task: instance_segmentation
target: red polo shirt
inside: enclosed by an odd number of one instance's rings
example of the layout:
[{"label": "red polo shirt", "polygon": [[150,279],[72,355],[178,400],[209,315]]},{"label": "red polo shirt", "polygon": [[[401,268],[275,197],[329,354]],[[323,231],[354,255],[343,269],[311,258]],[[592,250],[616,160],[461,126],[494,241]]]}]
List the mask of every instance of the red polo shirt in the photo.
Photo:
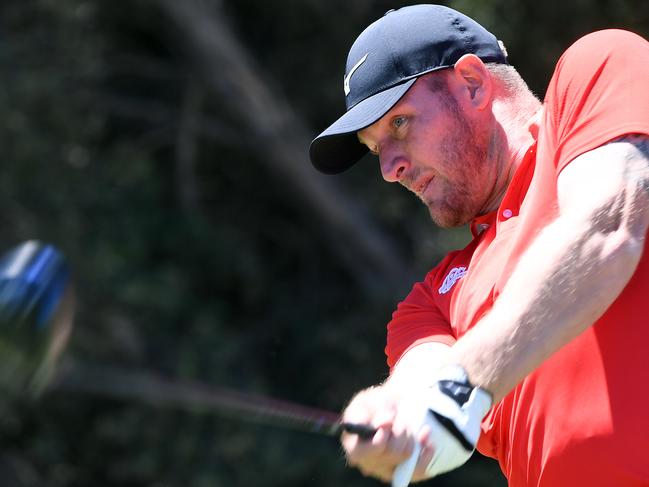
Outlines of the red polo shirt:
[{"label": "red polo shirt", "polygon": [[[388,326],[387,357],[392,368],[404,352],[421,342],[436,341],[451,345],[490,310],[521,256],[542,228],[557,216],[557,179],[560,171],[576,157],[615,138],[630,133],[649,134],[649,43],[636,35],[618,29],[593,33],[577,41],[560,59],[544,100],[544,114],[537,141],[529,148],[497,212],[477,218],[470,227],[474,238],[465,249],[449,254],[399,305]],[[646,250],[634,275],[618,299],[594,325],[547,360],[495,406],[483,422],[483,433],[477,447],[482,453],[497,459],[511,486],[648,486],[649,482],[649,351],[649,315],[646,305],[649,295],[649,261]]]}]

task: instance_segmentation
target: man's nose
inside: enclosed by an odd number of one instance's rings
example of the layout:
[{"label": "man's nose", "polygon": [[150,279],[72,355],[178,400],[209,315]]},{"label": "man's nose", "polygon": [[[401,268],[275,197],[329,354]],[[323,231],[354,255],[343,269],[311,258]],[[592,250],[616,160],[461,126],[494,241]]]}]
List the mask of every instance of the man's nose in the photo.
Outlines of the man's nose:
[{"label": "man's nose", "polygon": [[386,154],[385,156],[381,153],[380,160],[381,173],[385,181],[390,182],[399,182],[410,165],[409,160],[402,156]]}]

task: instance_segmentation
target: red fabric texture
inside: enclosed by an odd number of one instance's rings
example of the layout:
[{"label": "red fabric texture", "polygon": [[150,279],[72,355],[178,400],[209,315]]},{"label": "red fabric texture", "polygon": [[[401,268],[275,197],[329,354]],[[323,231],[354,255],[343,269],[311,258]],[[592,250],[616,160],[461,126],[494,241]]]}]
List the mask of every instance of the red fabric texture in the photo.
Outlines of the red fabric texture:
[{"label": "red fabric texture", "polygon": [[[386,353],[391,368],[407,350],[425,341],[438,341],[452,345],[490,309],[520,258],[540,230],[556,217],[558,176],[561,170],[579,155],[628,133],[649,134],[649,42],[621,29],[591,33],[573,44],[561,57],[547,91],[538,139],[517,171],[498,211],[475,219],[471,227],[475,238],[465,249],[450,254],[401,302],[388,326]],[[649,295],[649,256],[646,248],[636,272],[622,294],[592,327],[560,350],[495,406],[483,422],[483,432],[478,445],[479,452],[497,459],[511,487],[606,486],[649,486],[649,413],[647,408],[649,375],[649,313],[644,305]],[[444,284],[452,270],[462,268],[467,271],[449,287]]]}]

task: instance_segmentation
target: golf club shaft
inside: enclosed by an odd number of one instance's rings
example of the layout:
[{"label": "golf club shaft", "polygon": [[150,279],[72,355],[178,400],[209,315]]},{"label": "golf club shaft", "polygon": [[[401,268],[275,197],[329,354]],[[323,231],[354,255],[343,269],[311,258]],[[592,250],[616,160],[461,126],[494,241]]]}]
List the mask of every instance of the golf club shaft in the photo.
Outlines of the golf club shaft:
[{"label": "golf club shaft", "polygon": [[68,362],[63,364],[58,373],[49,386],[49,392],[79,393],[96,395],[117,399],[133,400],[150,404],[154,406],[213,413],[239,420],[280,427],[330,436],[338,436],[344,431],[358,435],[363,438],[371,438],[376,430],[367,425],[342,422],[338,414],[260,395],[223,388],[218,388],[197,382],[169,379],[154,373],[112,368],[83,365]]},{"label": "golf club shaft", "polygon": [[154,405],[196,410],[205,409],[239,419],[286,427],[328,435],[337,435],[345,431],[367,438],[373,436],[375,430],[364,425],[342,423],[338,414],[271,398],[231,390],[212,388],[204,384],[172,380],[149,373],[76,365],[72,361],[57,371],[56,362],[68,339],[72,325],[74,310],[74,295],[69,268],[62,253],[52,245],[27,240],[0,256],[0,366],[0,383],[3,394],[30,392],[35,398],[47,388],[51,390],[71,391],[117,398],[145,401]]}]

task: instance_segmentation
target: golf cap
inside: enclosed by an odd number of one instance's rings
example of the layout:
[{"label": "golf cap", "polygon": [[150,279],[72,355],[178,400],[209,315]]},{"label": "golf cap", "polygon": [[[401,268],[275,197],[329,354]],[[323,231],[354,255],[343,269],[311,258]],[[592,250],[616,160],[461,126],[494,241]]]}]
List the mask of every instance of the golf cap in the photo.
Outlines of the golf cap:
[{"label": "golf cap", "polygon": [[461,56],[469,53],[474,54],[485,62],[507,63],[506,54],[502,45],[496,37],[475,21],[463,14],[450,8],[438,5],[416,5],[389,11],[363,31],[353,44],[348,55],[344,80],[344,88],[347,112],[312,141],[310,148],[310,158],[314,166],[323,173],[336,174],[349,168],[367,153],[367,148],[357,140],[356,132],[374,123],[392,108],[420,76],[440,69],[452,67]]}]

